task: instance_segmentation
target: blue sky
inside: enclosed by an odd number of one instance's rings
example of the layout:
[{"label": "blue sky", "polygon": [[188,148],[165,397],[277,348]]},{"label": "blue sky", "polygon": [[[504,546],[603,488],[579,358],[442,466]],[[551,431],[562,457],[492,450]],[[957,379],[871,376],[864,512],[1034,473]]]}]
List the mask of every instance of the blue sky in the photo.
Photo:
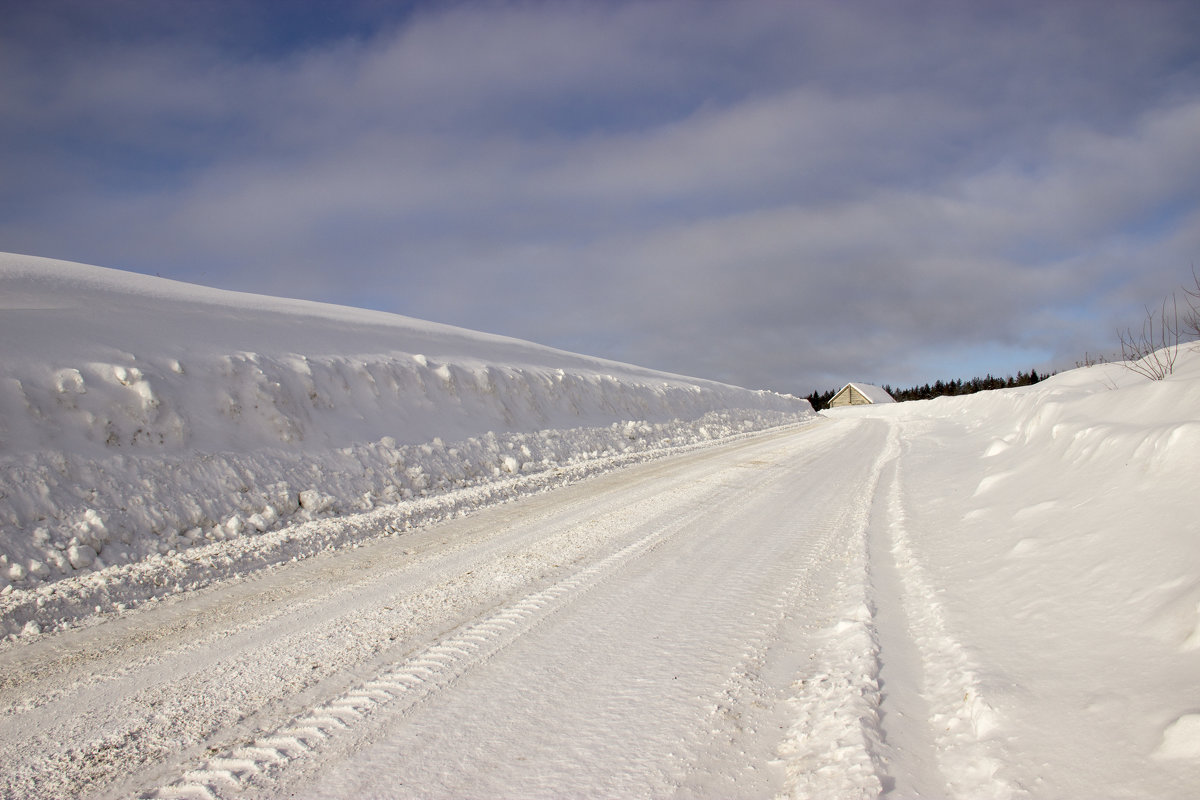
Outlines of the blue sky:
[{"label": "blue sky", "polygon": [[0,3],[0,249],[98,264],[227,288],[379,308],[691,375],[802,393],[856,379],[898,385],[947,377],[1071,366],[1086,353],[1112,352],[1117,325],[1139,325],[1142,306],[1187,281],[1200,258],[1200,4],[1193,2],[755,2],[263,2],[212,0],[51,0]]}]

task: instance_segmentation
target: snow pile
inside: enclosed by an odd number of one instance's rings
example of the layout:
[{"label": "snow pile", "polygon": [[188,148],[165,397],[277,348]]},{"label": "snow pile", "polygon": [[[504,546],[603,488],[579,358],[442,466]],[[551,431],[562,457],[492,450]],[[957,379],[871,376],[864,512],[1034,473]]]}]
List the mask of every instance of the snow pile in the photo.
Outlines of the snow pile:
[{"label": "snow pile", "polygon": [[[1194,482],[1200,451],[1200,345],[1182,348],[1174,374],[1156,383],[1113,363],[1075,370],[1034,386],[889,406],[838,410],[837,415],[891,418],[900,428],[902,487],[894,501],[893,524],[904,541],[896,562],[937,605],[940,627],[958,655],[925,661],[924,687],[936,720],[946,699],[942,768],[948,774],[966,774],[948,761],[956,753],[975,765],[985,764],[966,744],[986,745],[1005,767],[988,779],[1000,787],[1004,779],[1036,796],[1062,797],[1094,795],[1096,787],[1127,786],[1130,796],[1175,796],[1200,764],[1200,716],[1197,712],[1196,676],[1200,674],[1200,507]],[[923,602],[915,602],[905,611],[919,630]]]},{"label": "snow pile", "polygon": [[[31,622],[32,591],[47,583],[76,579],[62,594],[115,604],[107,594],[125,584],[129,602],[148,594],[133,584],[160,574],[182,575],[182,585],[373,535],[357,523],[319,534],[283,531],[308,521],[379,509],[400,527],[637,458],[812,417],[806,400],[672,375],[493,336],[371,311],[221,291],[96,267],[22,256],[0,255],[0,612],[10,635]],[[53,592],[43,591],[39,605],[70,606]]]}]

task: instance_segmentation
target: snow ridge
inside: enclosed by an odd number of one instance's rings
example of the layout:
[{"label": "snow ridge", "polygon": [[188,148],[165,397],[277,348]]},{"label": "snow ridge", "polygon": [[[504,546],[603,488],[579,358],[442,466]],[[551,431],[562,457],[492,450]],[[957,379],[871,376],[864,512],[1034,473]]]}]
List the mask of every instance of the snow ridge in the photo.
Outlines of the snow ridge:
[{"label": "snow ridge", "polygon": [[[25,565],[19,576],[0,575],[0,582],[39,581],[93,566],[137,561],[153,553],[275,529],[304,511],[312,513],[368,511],[375,506],[612,453],[669,445],[673,432],[692,440],[719,438],[746,426],[762,428],[805,412],[803,401],[762,393],[551,370],[486,365],[475,368],[401,356],[382,358],[276,359],[245,353],[206,364],[189,362],[178,369],[95,364],[28,374],[9,382],[0,435],[0,522],[4,555]],[[706,414],[745,408],[749,413],[706,418]],[[666,429],[675,420],[691,424]]]},{"label": "snow ridge", "polygon": [[867,799],[878,797],[883,791],[883,767],[878,757],[880,734],[878,663],[878,644],[872,621],[874,612],[867,604],[843,607],[842,619],[824,632],[825,645],[814,655],[814,672],[799,682],[797,688],[800,693],[792,702],[796,709],[796,717],[778,753],[784,759],[787,778],[782,797],[798,800],[830,797]]},{"label": "snow ridge", "polygon": [[[711,412],[694,423],[615,423],[607,427],[483,437],[449,445],[440,442],[397,449],[421,465],[400,473],[434,485],[419,496],[384,504],[370,511],[339,515],[338,499],[313,490],[319,499],[295,505],[285,521],[260,531],[251,515],[245,525],[220,527],[216,536],[167,536],[171,550],[109,567],[98,564],[50,584],[27,582],[25,587],[10,586],[0,594],[0,633],[13,639],[70,627],[91,614],[113,612],[177,592],[194,590],[217,581],[383,535],[393,535],[488,506],[562,486],[628,465],[745,437],[762,428],[792,425],[793,415],[745,412]],[[518,457],[536,459],[536,467],[523,460],[517,468],[468,483],[464,477],[475,466]]]},{"label": "snow ridge", "polygon": [[[317,520],[391,508],[369,523],[410,525],[508,495],[513,477],[543,475],[542,487],[559,481],[554,473],[595,461],[600,470],[682,445],[694,445],[812,418],[811,407],[800,398],[694,379],[390,314],[216,290],[79,264],[0,253],[0,520],[0,638],[39,634],[97,607],[104,610],[146,598],[128,587],[145,580],[165,593],[374,535],[358,521],[334,530],[290,530]],[[422,500],[470,490],[431,510]]]},{"label": "snow ridge", "polygon": [[[888,500],[892,552],[901,581],[904,607],[909,621],[910,635],[919,652],[924,670],[924,692],[930,707],[930,721],[940,769],[953,797],[1007,800],[1021,795],[1002,776],[1002,765],[989,741],[1001,731],[1002,719],[983,694],[978,668],[962,645],[952,635],[937,593],[911,548],[907,534],[901,472],[898,461]],[[898,426],[893,425],[893,437]]]},{"label": "snow ridge", "polygon": [[812,673],[796,682],[797,695],[791,699],[796,718],[778,750],[786,768],[785,790],[779,795],[794,800],[828,798],[876,798],[885,790],[886,771],[880,755],[881,731],[880,646],[870,594],[868,537],[872,506],[886,465],[895,459],[900,450],[893,430],[873,463],[864,486],[869,487],[846,514],[839,526],[849,533],[849,545],[844,560],[843,576],[837,587],[837,621],[818,634],[819,647],[814,655]]}]

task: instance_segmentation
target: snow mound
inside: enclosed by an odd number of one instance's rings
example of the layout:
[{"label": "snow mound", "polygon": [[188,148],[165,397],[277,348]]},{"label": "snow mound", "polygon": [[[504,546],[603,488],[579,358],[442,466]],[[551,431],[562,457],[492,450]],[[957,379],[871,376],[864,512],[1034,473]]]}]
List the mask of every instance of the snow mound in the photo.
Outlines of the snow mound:
[{"label": "snow mound", "polygon": [[[1105,570],[1120,565],[1120,575],[1142,616],[1142,631],[1181,652],[1197,649],[1200,631],[1200,518],[1196,513],[1193,480],[1200,444],[1200,344],[1183,345],[1173,374],[1154,382],[1116,364],[1099,365],[1059,374],[1033,386],[909,404],[908,414],[965,420],[968,428],[990,432],[991,442],[979,455],[987,467],[975,487],[973,521],[1010,518],[1027,534],[1013,544],[1008,556],[1047,558],[1053,546],[1090,542],[1086,550]],[[1092,519],[1091,529],[1081,524],[1082,519]]]},{"label": "snow mound", "polygon": [[[321,518],[399,506],[467,489],[486,487],[457,505],[496,501],[495,487],[522,476],[546,476],[515,485],[541,487],[557,473],[591,463],[608,465],[813,417],[806,400],[663,373],[514,340],[372,311],[216,290],[114,270],[26,256],[0,255],[0,613],[0,636],[40,627],[10,609],[29,606],[28,591],[76,578],[75,595],[95,595],[103,581],[78,580],[99,571],[181,571],[194,583],[199,568],[171,562],[185,552],[225,541],[248,553],[265,534]],[[307,552],[264,542],[275,561]],[[345,544],[346,531],[318,540]],[[421,515],[397,511],[409,524]],[[203,556],[217,565],[224,551]]]},{"label": "snow mound", "polygon": [[1162,743],[1154,755],[1163,758],[1200,758],[1200,714],[1187,714],[1178,718],[1168,726],[1164,732]]},{"label": "snow mound", "polygon": [[[967,676],[997,713],[986,737],[1012,787],[1036,787],[1038,797],[1094,796],[1116,786],[1125,796],[1180,796],[1179,787],[1200,785],[1200,724],[1195,691],[1200,670],[1200,518],[1195,479],[1200,449],[1200,343],[1181,346],[1174,373],[1156,382],[1114,363],[1078,369],[1033,386],[842,412],[888,418],[902,428],[906,547],[932,589],[949,631],[972,665],[925,665],[926,675]],[[972,756],[949,772],[962,775],[983,761]]]}]

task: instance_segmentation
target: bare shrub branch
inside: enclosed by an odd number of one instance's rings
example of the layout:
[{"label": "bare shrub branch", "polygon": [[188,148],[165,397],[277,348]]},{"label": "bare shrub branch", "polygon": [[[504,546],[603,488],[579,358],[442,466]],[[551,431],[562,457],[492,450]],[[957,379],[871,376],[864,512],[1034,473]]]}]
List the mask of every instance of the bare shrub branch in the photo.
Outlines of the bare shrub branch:
[{"label": "bare shrub branch", "polygon": [[[1152,380],[1162,380],[1173,372],[1178,353],[1181,330],[1177,294],[1173,292],[1163,300],[1161,308],[1157,313],[1147,306],[1140,334],[1136,333],[1130,328],[1118,332],[1124,366],[1129,369]],[[1197,291],[1200,292],[1200,280],[1197,280]],[[1185,325],[1188,317],[1185,309]]]},{"label": "bare shrub branch", "polygon": [[1098,364],[1102,364],[1109,363],[1110,359],[1103,354],[1096,354],[1094,355],[1086,350],[1084,358],[1075,362],[1076,368],[1089,368]]},{"label": "bare shrub branch", "polygon": [[1182,334],[1189,339],[1195,339],[1200,338],[1200,275],[1197,274],[1194,264],[1192,268],[1193,280],[1193,286],[1183,288],[1187,309],[1185,309],[1182,324]]}]

